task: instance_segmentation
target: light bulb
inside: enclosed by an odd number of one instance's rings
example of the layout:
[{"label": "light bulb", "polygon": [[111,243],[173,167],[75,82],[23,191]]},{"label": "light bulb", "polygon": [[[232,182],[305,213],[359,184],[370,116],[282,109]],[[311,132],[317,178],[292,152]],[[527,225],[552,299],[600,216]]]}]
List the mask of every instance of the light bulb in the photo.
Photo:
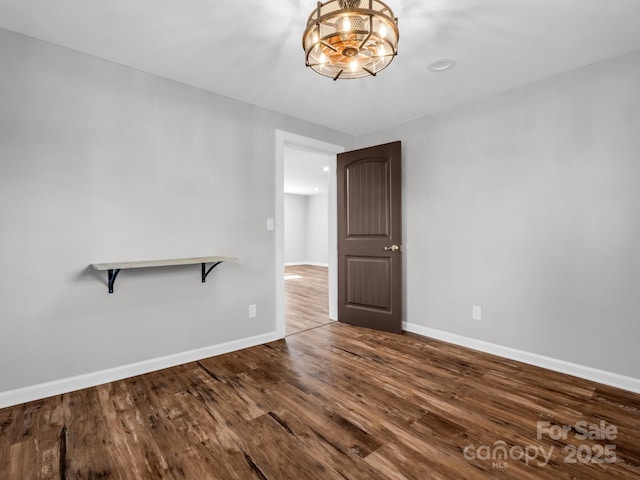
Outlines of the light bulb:
[{"label": "light bulb", "polygon": [[319,63],[323,64],[326,63],[327,63],[328,59],[325,53],[321,53],[318,59]]},{"label": "light bulb", "polygon": [[380,45],[380,47],[378,49],[378,56],[385,56],[386,54],[386,49],[384,45]]},{"label": "light bulb", "polygon": [[343,22],[343,29],[344,31],[348,31],[351,30],[351,24],[350,20],[348,16],[345,16]]},{"label": "light bulb", "polygon": [[318,43],[319,38],[317,33],[314,33],[313,36],[313,43]]},{"label": "light bulb", "polygon": [[381,22],[379,30],[379,35],[384,38],[387,34],[387,28],[385,24]]},{"label": "light bulb", "polygon": [[357,71],[358,67],[358,63],[355,59],[350,62],[350,68],[352,72],[353,72]]}]

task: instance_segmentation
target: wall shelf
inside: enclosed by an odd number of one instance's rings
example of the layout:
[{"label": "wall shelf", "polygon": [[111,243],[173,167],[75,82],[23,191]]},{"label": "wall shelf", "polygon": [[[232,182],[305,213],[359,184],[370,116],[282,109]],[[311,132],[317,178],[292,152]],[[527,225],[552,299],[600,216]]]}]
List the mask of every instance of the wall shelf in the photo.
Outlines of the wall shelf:
[{"label": "wall shelf", "polygon": [[[130,269],[159,267],[201,264],[201,280],[204,284],[207,277],[212,270],[222,262],[229,262],[239,260],[235,257],[211,256],[206,257],[200,257],[176,259],[118,262],[90,264],[93,269],[100,271],[108,271],[108,289],[110,294],[113,293],[113,288],[116,278],[121,270]],[[207,270],[207,264],[211,265]]]}]

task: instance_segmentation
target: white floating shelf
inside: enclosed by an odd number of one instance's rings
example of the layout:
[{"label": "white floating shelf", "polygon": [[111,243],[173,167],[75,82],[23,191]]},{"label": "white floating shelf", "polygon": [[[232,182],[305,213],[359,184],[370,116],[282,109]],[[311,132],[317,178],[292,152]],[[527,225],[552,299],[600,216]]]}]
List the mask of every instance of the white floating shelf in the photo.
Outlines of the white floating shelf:
[{"label": "white floating shelf", "polygon": [[[206,257],[199,257],[176,259],[153,260],[139,261],[117,262],[89,264],[94,269],[100,271],[108,271],[108,283],[109,293],[113,293],[113,285],[118,274],[121,270],[126,269],[161,267],[186,265],[201,264],[201,279],[204,284],[209,273],[218,265],[223,262],[230,262],[239,260],[235,257],[215,256],[208,256]],[[205,265],[209,263],[213,264],[207,269]]]}]

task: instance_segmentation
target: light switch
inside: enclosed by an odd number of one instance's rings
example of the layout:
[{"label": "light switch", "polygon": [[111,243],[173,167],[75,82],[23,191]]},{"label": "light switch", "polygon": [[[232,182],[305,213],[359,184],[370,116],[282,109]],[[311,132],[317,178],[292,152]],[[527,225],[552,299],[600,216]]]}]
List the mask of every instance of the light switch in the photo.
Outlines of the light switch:
[{"label": "light switch", "polygon": [[267,218],[267,230],[269,231],[273,231],[274,229],[274,219],[272,218]]}]

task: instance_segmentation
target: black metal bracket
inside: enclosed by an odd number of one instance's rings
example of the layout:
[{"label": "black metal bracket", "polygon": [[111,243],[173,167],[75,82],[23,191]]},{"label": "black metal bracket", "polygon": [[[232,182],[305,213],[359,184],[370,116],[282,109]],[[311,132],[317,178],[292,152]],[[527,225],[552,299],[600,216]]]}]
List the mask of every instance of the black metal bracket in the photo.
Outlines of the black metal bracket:
[{"label": "black metal bracket", "polygon": [[114,283],[118,274],[120,271],[120,269],[109,269],[108,272],[108,285],[109,293],[111,294],[113,293],[113,289]]},{"label": "black metal bracket", "polygon": [[[117,277],[121,269],[108,269],[108,290],[111,295],[114,291],[114,284]],[[202,283],[205,283],[207,277],[212,270],[224,261],[219,261],[214,263],[207,269],[206,267],[206,263],[201,263],[201,277]]]},{"label": "black metal bracket", "polygon": [[206,264],[204,263],[201,264],[201,268],[202,276],[201,274],[202,283],[205,283],[206,279],[206,278],[213,269],[223,261],[219,261],[215,263],[213,263],[207,270],[206,268]]}]

